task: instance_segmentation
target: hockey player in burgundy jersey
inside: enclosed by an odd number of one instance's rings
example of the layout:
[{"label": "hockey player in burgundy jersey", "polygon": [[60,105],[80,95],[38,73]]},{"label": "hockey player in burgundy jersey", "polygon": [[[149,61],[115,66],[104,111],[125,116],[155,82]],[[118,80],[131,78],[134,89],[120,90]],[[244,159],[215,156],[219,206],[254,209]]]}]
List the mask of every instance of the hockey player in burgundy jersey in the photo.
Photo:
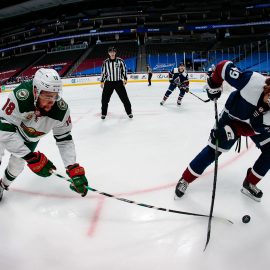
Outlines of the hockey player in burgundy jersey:
[{"label": "hockey player in burgundy jersey", "polygon": [[171,94],[175,89],[177,87],[179,88],[180,92],[178,97],[177,104],[178,105],[180,106],[185,93],[189,91],[189,80],[188,75],[185,69],[185,65],[182,63],[177,67],[179,68],[174,68],[169,74],[169,78],[170,84],[164,96],[162,102],[161,100],[160,105],[164,105],[165,102]]},{"label": "hockey player in burgundy jersey", "polygon": [[218,121],[218,126],[211,130],[208,145],[191,161],[189,165],[183,173],[181,178],[176,186],[175,194],[178,198],[183,196],[189,184],[199,177],[204,171],[215,159],[215,145],[216,137],[218,140],[218,154],[228,151],[241,136],[248,136],[262,152],[252,167],[248,169],[241,191],[256,201],[260,201],[264,193],[256,186],[259,182],[266,174],[270,168],[270,78],[267,79],[259,73],[250,71],[240,72],[232,62],[225,60],[218,63],[212,75],[208,79],[208,86],[207,91],[208,95],[211,100],[218,99],[221,94],[221,87],[223,79],[236,89],[229,96]]},{"label": "hockey player in burgundy jersey", "polygon": [[41,68],[35,74],[33,81],[25,82],[21,84],[10,93],[0,112],[0,164],[5,150],[11,153],[8,165],[0,182],[0,200],[2,199],[3,193],[22,171],[26,161],[29,168],[38,175],[44,177],[49,177],[56,168],[50,160],[42,153],[34,151],[40,139],[52,130],[64,164],[67,172],[72,181],[70,188],[85,197],[87,191],[86,187],[88,184],[83,167],[76,163],[76,156],[74,143],[71,134],[72,125],[68,105],[62,98],[62,84],[61,79],[55,70]]}]

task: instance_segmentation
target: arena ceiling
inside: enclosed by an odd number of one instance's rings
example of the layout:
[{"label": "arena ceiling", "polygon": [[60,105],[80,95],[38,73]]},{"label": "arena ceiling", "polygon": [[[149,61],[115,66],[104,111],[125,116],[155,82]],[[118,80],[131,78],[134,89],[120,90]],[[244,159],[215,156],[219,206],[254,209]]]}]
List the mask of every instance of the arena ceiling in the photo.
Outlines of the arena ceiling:
[{"label": "arena ceiling", "polygon": [[21,0],[1,0],[0,9],[0,20],[18,16],[26,15],[32,13],[48,9],[55,8],[73,6],[79,6],[91,8],[93,9],[97,8],[116,7],[120,6],[124,9],[126,7],[131,6],[135,6],[139,7],[142,6],[166,8],[166,6],[173,5],[178,5],[180,4],[185,5],[192,4],[196,3],[198,8],[202,4],[209,4],[210,7],[212,2],[213,3],[217,2],[221,4],[223,3],[232,4],[236,2],[240,3],[255,4],[262,1],[255,0],[251,1],[246,1],[240,0],[236,1],[222,0],[216,1],[210,0],[206,1],[200,0],[183,0],[179,1],[175,0],[116,0],[118,1],[112,0],[109,1],[105,0],[29,0],[25,1]]},{"label": "arena ceiling", "polygon": [[27,0],[29,1],[15,0],[10,1],[8,0],[1,0],[0,17],[0,19],[3,19],[22,15],[46,9],[62,6],[76,3],[81,2],[86,2],[83,0]]},{"label": "arena ceiling", "polygon": [[111,1],[101,0],[43,0],[29,0],[25,1],[19,0],[11,0],[13,1],[5,0],[1,0],[0,13],[0,19],[8,18],[33,12],[51,8],[56,8],[60,6],[66,6],[72,4],[76,4],[78,5],[83,4],[87,4],[94,9],[99,8],[110,6],[130,6],[140,4],[154,5],[158,2],[162,3],[164,0],[140,0],[126,1],[120,0],[116,1],[110,0]]},{"label": "arena ceiling", "polygon": [[213,9],[218,8],[222,8],[222,6],[243,5],[252,5],[264,2],[261,0],[247,0],[249,1],[241,0],[234,1],[226,0],[210,0],[206,1],[202,0],[109,0],[29,0],[25,1],[19,0],[0,0],[0,20],[2,28],[8,28],[15,26],[22,25],[23,23],[32,22],[40,20],[46,20],[58,18],[62,16],[82,16],[97,17],[102,13],[112,13],[116,11],[123,12],[126,10],[133,10],[143,12],[161,13],[168,10],[176,11],[177,9],[183,11],[190,9],[195,9],[200,12],[200,7],[208,7]]},{"label": "arena ceiling", "polygon": [[186,0],[182,1],[174,0],[112,0],[105,0],[30,0],[26,1],[18,0],[0,0],[0,20],[2,28],[10,28],[30,22],[54,19],[56,18],[77,16],[81,17],[85,16],[92,17],[98,17],[103,12],[108,13],[116,11],[121,12],[127,9],[136,11],[137,10],[144,11],[157,8],[166,10],[169,5],[173,6],[173,4],[186,2],[195,0]]}]

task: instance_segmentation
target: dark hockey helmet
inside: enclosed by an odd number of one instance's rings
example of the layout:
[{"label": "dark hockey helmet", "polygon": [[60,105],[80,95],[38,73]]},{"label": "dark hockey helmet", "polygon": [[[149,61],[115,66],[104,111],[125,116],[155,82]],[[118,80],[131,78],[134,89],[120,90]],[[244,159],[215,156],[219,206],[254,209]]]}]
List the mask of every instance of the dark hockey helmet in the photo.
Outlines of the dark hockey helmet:
[{"label": "dark hockey helmet", "polygon": [[185,71],[185,64],[181,62],[178,67],[178,69],[181,73]]},{"label": "dark hockey helmet", "polygon": [[111,46],[108,48],[108,52],[112,52],[112,51],[116,52],[117,51],[115,47],[114,46]]}]

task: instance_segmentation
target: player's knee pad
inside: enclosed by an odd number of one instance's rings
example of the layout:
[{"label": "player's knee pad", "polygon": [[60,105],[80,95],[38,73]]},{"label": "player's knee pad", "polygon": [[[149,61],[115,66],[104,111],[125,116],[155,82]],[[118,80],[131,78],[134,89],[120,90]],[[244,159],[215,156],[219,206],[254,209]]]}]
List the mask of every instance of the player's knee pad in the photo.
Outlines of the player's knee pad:
[{"label": "player's knee pad", "polygon": [[22,172],[24,168],[25,162],[22,158],[19,158],[13,155],[11,155],[9,161],[7,168],[8,172],[15,177],[16,177]]},{"label": "player's knee pad", "polygon": [[268,143],[266,144],[262,146],[261,145],[261,150],[263,157],[267,158],[269,161],[270,157],[270,143]]},{"label": "player's knee pad", "polygon": [[[204,171],[215,159],[215,150],[209,146],[206,146],[191,162],[190,164],[190,168],[196,173],[199,175],[201,175]],[[222,154],[220,153],[222,152],[218,152],[218,155]]]},{"label": "player's knee pad", "polygon": [[0,163],[2,159],[2,158],[4,155],[4,150],[5,150],[3,145],[0,143]]},{"label": "player's knee pad", "polygon": [[165,94],[166,97],[169,97],[171,94],[173,90],[170,90],[168,89]]},{"label": "player's knee pad", "polygon": [[253,166],[253,170],[259,175],[262,177],[269,171],[270,167],[270,143],[267,143],[266,145],[260,146],[261,154],[255,162]]},{"label": "player's knee pad", "polygon": [[176,86],[175,84],[171,83],[168,88],[168,91],[172,91],[171,92],[175,90]]}]

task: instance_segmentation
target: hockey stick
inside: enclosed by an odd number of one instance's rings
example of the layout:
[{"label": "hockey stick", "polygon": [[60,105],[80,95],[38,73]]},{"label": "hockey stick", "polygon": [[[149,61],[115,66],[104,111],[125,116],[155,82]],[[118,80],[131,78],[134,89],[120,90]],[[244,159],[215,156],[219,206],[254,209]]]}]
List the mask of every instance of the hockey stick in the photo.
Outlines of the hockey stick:
[{"label": "hockey stick", "polygon": [[196,97],[200,100],[204,102],[205,102],[205,103],[210,101],[210,99],[205,100],[201,98],[192,92],[190,90],[189,93]]},{"label": "hockey stick", "polygon": [[[204,251],[206,250],[208,244],[210,239],[211,229],[211,223],[213,216],[214,203],[215,199],[216,187],[217,180],[218,164],[218,138],[216,138],[215,145],[215,157],[214,176],[212,193],[212,197],[209,216],[208,222],[207,237],[205,246]],[[218,114],[217,103],[217,99],[214,100],[215,110],[215,114],[216,128],[218,128]]]},{"label": "hockey stick", "polygon": [[[210,99],[205,100],[201,98],[197,95],[190,91],[187,92],[191,94],[200,100],[204,102],[205,102],[205,103],[210,101]],[[182,87],[180,86],[182,86],[186,83],[184,82],[176,84],[179,89]]]},{"label": "hockey stick", "polygon": [[[86,188],[89,190],[104,196],[116,199],[124,202],[134,204],[143,207],[150,208],[161,211],[170,212],[179,214],[195,216],[202,217],[210,217],[207,215],[190,212],[181,211],[170,209],[163,208],[150,205],[142,203],[137,202],[123,198],[118,197],[114,196],[114,195],[99,191],[95,189],[88,186]],[[53,172],[53,174],[60,178],[61,178],[69,182],[73,182],[71,180],[55,172]],[[214,218],[224,221],[226,221],[232,224],[234,223],[230,220],[225,218],[215,216]]]}]

